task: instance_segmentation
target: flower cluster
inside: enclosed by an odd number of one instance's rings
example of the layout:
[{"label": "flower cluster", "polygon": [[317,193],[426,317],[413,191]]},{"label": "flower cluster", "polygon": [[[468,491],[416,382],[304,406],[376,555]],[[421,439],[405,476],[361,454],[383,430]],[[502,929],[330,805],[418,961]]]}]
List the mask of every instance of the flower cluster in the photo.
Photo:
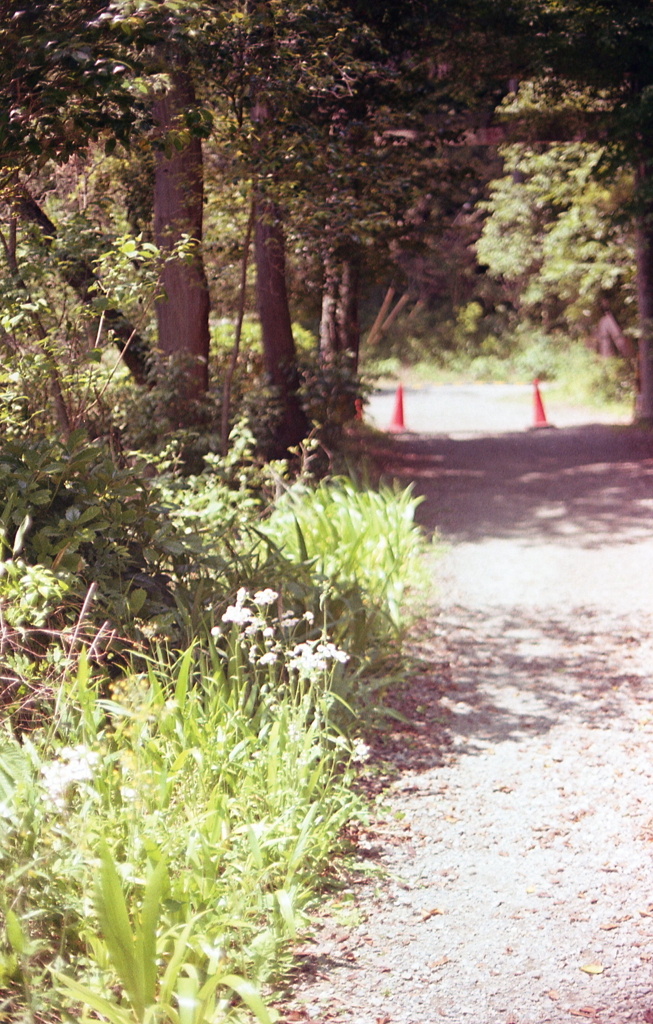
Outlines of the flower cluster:
[{"label": "flower cluster", "polygon": [[99,755],[83,745],[76,746],[63,748],[59,753],[59,759],[43,764],[41,771],[44,787],[49,797],[57,809],[62,811],[65,807],[66,799],[75,783],[93,780],[94,771],[99,759]]},{"label": "flower cluster", "polygon": [[[256,629],[265,627],[265,622],[259,618],[257,612],[246,606],[245,602],[249,596],[246,588],[242,587],[237,592],[235,605],[228,606],[222,617],[223,623],[234,623],[238,625],[253,625]],[[252,599],[255,605],[262,607],[266,607],[278,600],[278,593],[270,588],[256,592]],[[213,634],[217,635],[218,630],[214,629]]]},{"label": "flower cluster", "polygon": [[289,669],[294,669],[302,676],[308,676],[317,671],[326,671],[329,667],[329,662],[346,663],[349,659],[349,655],[344,651],[336,647],[333,643],[317,640],[307,641],[296,645],[290,653],[288,664]]},{"label": "flower cluster", "polygon": [[[318,672],[324,672],[337,663],[345,664],[349,659],[349,654],[323,637],[302,642],[289,649],[287,636],[303,620],[310,626],[314,625],[315,617],[313,611],[305,611],[299,620],[292,611],[283,612],[276,620],[277,628],[264,617],[271,605],[278,601],[279,593],[269,587],[250,596],[246,588],[242,587],[237,592],[235,603],[228,606],[222,617],[222,623],[237,625],[242,638],[248,638],[251,642],[246,652],[250,664],[263,667],[284,661],[288,669],[297,672],[300,677],[308,678]],[[213,636],[220,636],[222,628],[217,626],[212,629]],[[277,630],[286,636],[280,640]]]}]

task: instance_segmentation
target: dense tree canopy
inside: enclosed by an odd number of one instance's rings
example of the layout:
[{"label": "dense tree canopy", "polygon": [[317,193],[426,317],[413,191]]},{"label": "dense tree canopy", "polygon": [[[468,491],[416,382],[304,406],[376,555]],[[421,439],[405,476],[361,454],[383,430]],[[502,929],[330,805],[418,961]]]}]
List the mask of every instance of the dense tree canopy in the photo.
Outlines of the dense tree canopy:
[{"label": "dense tree canopy", "polygon": [[[641,415],[653,412],[647,333],[653,307],[648,208],[651,15],[645,3],[576,3],[415,0],[407,4],[292,0],[251,1],[25,3],[9,0],[0,25],[0,144],[7,267],[5,338],[15,351],[44,351],[57,403],[72,423],[83,413],[72,382],[88,354],[112,339],[136,381],[177,396],[169,423],[201,422],[204,431],[219,411],[222,370],[215,361],[218,318],[256,309],[263,333],[260,387],[271,387],[266,407],[280,453],[310,430],[292,324],[294,311],[315,334],[322,394],[344,389],[351,400],[330,405],[327,416],[352,414],[361,327],[370,322],[388,285],[401,297],[394,324],[418,308],[435,330],[442,309],[453,323],[472,300],[489,324],[506,298],[517,312],[582,334],[591,330],[607,302],[619,322],[640,336]],[[159,246],[158,264],[138,257],[131,288],[106,289],[98,262],[129,232]],[[637,255],[638,329],[632,319],[633,250]],[[256,303],[247,270],[250,237],[258,283]],[[137,296],[136,280],[149,274],[149,292]],[[255,211],[255,231],[245,232],[250,208]]]}]

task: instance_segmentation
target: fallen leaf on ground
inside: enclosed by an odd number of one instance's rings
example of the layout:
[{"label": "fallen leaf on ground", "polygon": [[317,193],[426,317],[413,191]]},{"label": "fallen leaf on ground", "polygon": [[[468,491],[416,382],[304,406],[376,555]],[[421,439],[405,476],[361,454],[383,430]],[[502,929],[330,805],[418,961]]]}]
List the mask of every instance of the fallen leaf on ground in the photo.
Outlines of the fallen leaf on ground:
[{"label": "fallen leaf on ground", "polygon": [[640,916],[645,917],[653,917],[653,912],[650,910],[639,910],[639,912]]},{"label": "fallen leaf on ground", "polygon": [[591,1017],[595,1016],[598,1012],[596,1008],[592,1007],[583,1007],[576,1009],[572,1009],[569,1011],[571,1016],[576,1016]]},{"label": "fallen leaf on ground", "polygon": [[445,815],[444,820],[450,823],[457,823],[460,819],[453,816],[446,816]]},{"label": "fallen leaf on ground", "polygon": [[445,955],[427,964],[431,968],[436,968],[444,965],[449,962],[449,957]]},{"label": "fallen leaf on ground", "polygon": [[437,908],[432,908],[432,909],[421,912],[421,920],[425,921],[434,916],[438,915],[442,915],[446,913],[445,909]]},{"label": "fallen leaf on ground", "polygon": [[609,931],[615,929],[619,926],[619,922],[609,922],[599,926],[601,930]]},{"label": "fallen leaf on ground", "polygon": [[525,891],[527,892],[525,893],[531,894],[535,892],[535,887],[527,887]]},{"label": "fallen leaf on ground", "polygon": [[559,999],[559,994],[557,990],[550,990],[545,994],[553,1001],[555,1001]]},{"label": "fallen leaf on ground", "polygon": [[603,965],[596,963],[589,963],[591,964],[582,965],[579,969],[585,973],[592,975],[598,975],[603,973],[604,969]]},{"label": "fallen leaf on ground", "polygon": [[515,790],[515,786],[506,784],[495,787],[492,792],[500,792],[509,793]]}]

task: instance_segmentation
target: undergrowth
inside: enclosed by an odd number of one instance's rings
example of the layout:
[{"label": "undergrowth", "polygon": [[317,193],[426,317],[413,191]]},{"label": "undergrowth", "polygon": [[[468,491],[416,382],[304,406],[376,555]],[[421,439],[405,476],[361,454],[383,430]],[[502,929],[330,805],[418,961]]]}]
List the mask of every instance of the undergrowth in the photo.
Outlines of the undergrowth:
[{"label": "undergrowth", "polygon": [[149,484],[129,466],[116,466],[102,445],[84,446],[73,437],[67,444],[15,440],[6,448],[4,487],[4,556],[0,587],[2,645],[5,653],[4,730],[0,746],[0,1019],[33,1022],[104,1019],[114,1024],[167,1021],[176,1024],[212,1024],[229,1019],[274,1020],[268,1000],[290,963],[293,942],[306,926],[307,913],[322,888],[338,884],[337,853],[344,824],[365,812],[349,785],[361,709],[377,703],[399,649],[405,593],[415,581],[423,544],[412,519],[417,500],[401,489],[370,491],[347,480],[288,486],[269,509],[271,488],[284,479],[284,466],[262,467],[247,461],[246,446],[227,459],[209,459],[203,472],[191,478],[175,471],[173,457]]}]

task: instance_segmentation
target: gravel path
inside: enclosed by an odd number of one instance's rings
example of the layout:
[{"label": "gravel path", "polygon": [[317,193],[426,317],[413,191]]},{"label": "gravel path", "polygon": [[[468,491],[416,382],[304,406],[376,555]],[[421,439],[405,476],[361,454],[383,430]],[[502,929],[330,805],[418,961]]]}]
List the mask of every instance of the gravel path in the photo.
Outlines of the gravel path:
[{"label": "gravel path", "polygon": [[424,525],[439,528],[448,548],[436,566],[439,593],[414,640],[416,674],[398,704],[412,723],[378,737],[376,754],[397,770],[375,822],[357,838],[369,876],[326,907],[315,941],[305,945],[292,1001],[285,1004],[283,1020],[369,1024],[424,1024],[447,1021],[481,1024],[558,1024],[583,1019],[610,1024],[653,1021],[653,548],[650,525],[653,504],[653,440],[637,430],[596,426],[459,438],[450,434],[399,438],[384,456],[395,475],[414,481],[426,500],[420,511]]}]

